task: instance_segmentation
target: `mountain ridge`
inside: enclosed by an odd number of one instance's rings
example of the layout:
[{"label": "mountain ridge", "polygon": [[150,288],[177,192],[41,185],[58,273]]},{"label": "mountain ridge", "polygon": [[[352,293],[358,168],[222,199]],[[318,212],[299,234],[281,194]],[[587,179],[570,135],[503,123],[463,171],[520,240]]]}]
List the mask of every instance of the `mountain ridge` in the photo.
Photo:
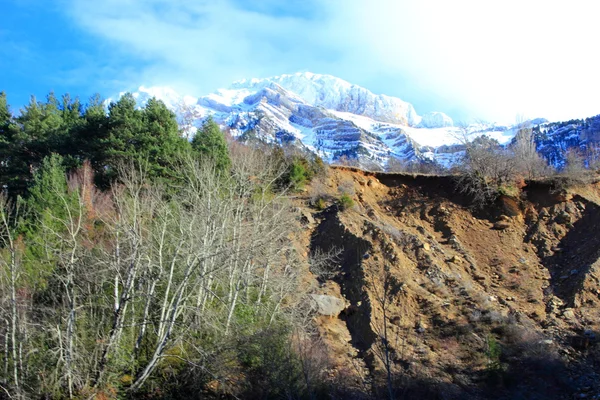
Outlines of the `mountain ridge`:
[{"label": "mountain ridge", "polygon": [[[300,72],[264,78],[241,79],[227,87],[202,96],[181,95],[171,88],[158,86],[151,87],[141,86],[133,94],[140,106],[153,96],[161,100],[176,114],[185,135],[189,137],[207,116],[211,115],[221,127],[228,130],[233,137],[242,140],[257,139],[265,142],[291,145],[317,154],[330,162],[335,162],[344,157],[353,160],[359,166],[384,170],[393,158],[405,162],[433,162],[445,167],[451,167],[462,156],[461,141],[464,136],[471,139],[485,134],[505,145],[511,142],[519,126],[505,126],[486,122],[457,127],[449,116],[441,112],[430,112],[420,116],[411,104],[399,98],[373,93],[367,89],[331,75]],[[541,127],[549,122],[543,119],[530,120],[532,127]],[[542,147],[555,149],[546,139]],[[568,145],[575,145],[572,139]]]}]

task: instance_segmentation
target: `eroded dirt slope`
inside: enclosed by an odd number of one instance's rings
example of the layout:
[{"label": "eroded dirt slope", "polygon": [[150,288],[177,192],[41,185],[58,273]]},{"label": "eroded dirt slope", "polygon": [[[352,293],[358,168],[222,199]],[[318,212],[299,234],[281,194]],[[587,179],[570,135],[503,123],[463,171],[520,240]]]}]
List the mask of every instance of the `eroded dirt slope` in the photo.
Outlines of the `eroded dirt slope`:
[{"label": "eroded dirt slope", "polygon": [[[454,178],[376,174],[345,168],[334,168],[322,182],[313,183],[301,199],[312,254],[335,250],[338,255],[332,272],[319,276],[321,293],[342,298],[347,306],[337,317],[321,316],[317,322],[332,359],[331,376],[358,392],[366,387],[385,388],[387,359],[398,398],[591,398],[600,394],[600,377],[597,373],[596,332],[600,332],[600,211],[598,187],[575,188],[569,193],[554,194],[546,184],[532,184],[524,188],[520,199],[503,197],[493,206],[473,211],[468,199],[456,194]],[[350,193],[355,205],[342,212],[336,204],[340,191]],[[325,199],[320,210],[310,205],[319,197]]]}]

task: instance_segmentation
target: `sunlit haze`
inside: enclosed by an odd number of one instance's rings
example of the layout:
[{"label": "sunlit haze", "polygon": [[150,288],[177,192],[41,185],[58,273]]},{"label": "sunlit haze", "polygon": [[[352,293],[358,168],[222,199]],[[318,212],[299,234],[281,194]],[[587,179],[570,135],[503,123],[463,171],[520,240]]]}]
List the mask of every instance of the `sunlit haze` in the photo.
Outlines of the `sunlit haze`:
[{"label": "sunlit haze", "polygon": [[241,78],[262,77],[304,71],[333,75],[378,93],[398,97],[413,104],[420,115],[434,110],[445,112],[456,121],[478,119],[511,123],[517,114],[559,120],[592,116],[600,113],[600,58],[596,52],[597,22],[600,4],[592,1],[515,1],[378,0],[198,1],[170,0],[63,0],[52,2],[37,0],[3,0],[0,5],[4,21],[0,28],[0,89],[7,92],[14,109],[27,103],[29,95],[44,96],[48,91],[67,92],[85,97],[97,92],[106,97],[144,85],[170,86],[182,94],[201,96]]}]

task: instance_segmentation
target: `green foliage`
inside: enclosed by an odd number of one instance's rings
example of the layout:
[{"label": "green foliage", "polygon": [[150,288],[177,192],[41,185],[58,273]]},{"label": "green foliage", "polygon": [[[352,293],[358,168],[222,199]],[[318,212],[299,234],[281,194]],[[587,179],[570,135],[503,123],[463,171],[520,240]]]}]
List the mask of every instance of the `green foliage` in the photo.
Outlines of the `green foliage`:
[{"label": "green foliage", "polygon": [[136,109],[136,99],[128,92],[117,101],[109,106],[108,125],[108,133],[106,138],[100,141],[105,150],[104,154],[100,155],[101,163],[108,167],[108,177],[113,178],[116,174],[116,167],[133,160],[147,163],[149,178],[173,178],[170,167],[175,161],[178,155],[187,150],[188,142],[179,135],[178,127],[175,116],[162,102],[153,98],[149,100],[144,109]]},{"label": "green foliage", "polygon": [[64,231],[65,227],[62,221],[68,217],[68,210],[75,205],[77,193],[69,194],[67,184],[65,169],[62,156],[54,154],[43,159],[40,167],[34,175],[30,195],[25,202],[29,217],[21,223],[21,229],[29,246],[27,247],[25,261],[26,267],[33,282],[40,286],[46,286],[45,279],[52,269],[51,264],[56,261],[55,254],[48,253],[47,249],[56,243],[57,235]]},{"label": "green foliage", "polygon": [[326,208],[327,204],[324,198],[322,197],[318,197],[314,203],[315,208],[318,210],[323,210]]},{"label": "green foliage", "polygon": [[339,199],[338,203],[339,207],[342,211],[346,210],[350,208],[354,205],[354,202],[351,196],[347,194],[342,194]]},{"label": "green foliage", "polygon": [[520,191],[518,187],[514,184],[508,184],[508,183],[498,187],[498,194],[501,195],[517,198],[520,196]]},{"label": "green foliage", "polygon": [[48,211],[49,212],[62,214],[59,217],[64,217],[62,210],[64,210],[63,198],[67,192],[66,172],[63,163],[63,159],[60,155],[52,154],[51,156],[44,158],[39,169],[35,174],[33,180],[33,185],[30,190],[30,195],[27,202],[29,210],[38,218]]},{"label": "green foliage", "polygon": [[65,168],[69,171],[81,166],[84,160],[89,160],[96,174],[97,183],[103,188],[107,188],[116,175],[117,167],[125,163],[137,162],[148,165],[148,174],[151,179],[170,181],[179,178],[173,175],[173,165],[180,155],[191,150],[189,142],[181,137],[175,115],[160,101],[153,98],[142,109],[136,108],[135,98],[130,94],[123,95],[117,102],[110,103],[108,116],[101,98],[96,94],[85,107],[77,98],[71,98],[67,93],[60,100],[51,92],[43,103],[33,97],[16,118],[11,114],[4,92],[0,96],[0,185],[5,187],[11,197],[26,195],[32,183],[33,173],[41,164],[44,158],[53,154],[60,155]]},{"label": "green foliage", "polygon": [[[237,393],[245,391],[246,397],[276,398],[306,395],[300,360],[294,350],[287,322],[293,318],[304,292],[299,285],[298,269],[290,267],[298,260],[290,242],[295,217],[283,193],[277,191],[272,180],[288,166],[287,187],[302,185],[325,168],[321,161],[277,152],[263,165],[263,153],[247,153],[249,157],[231,160],[225,138],[213,121],[207,121],[191,144],[180,137],[174,115],[159,101],[152,99],[140,109],[131,94],[110,105],[108,115],[98,95],[85,105],[67,95],[57,99],[52,93],[42,103],[33,98],[17,118],[12,115],[4,94],[0,94],[0,182],[23,208],[12,216],[10,237],[19,245],[16,253],[0,247],[0,256],[5,263],[17,254],[19,265],[17,286],[18,317],[11,317],[9,307],[0,307],[0,320],[23,323],[9,343],[18,343],[23,359],[18,378],[11,377],[3,387],[11,397],[91,398],[124,397],[126,392],[138,390],[156,398],[173,393],[181,396],[181,383],[189,385],[190,395],[197,395],[209,381],[239,381]],[[10,304],[10,282],[4,274],[0,280],[0,304]],[[0,351],[0,364],[12,367],[17,356]],[[218,170],[191,157],[181,157],[195,154],[215,160]],[[119,168],[122,163],[137,163],[140,170]],[[21,381],[21,390],[11,383]],[[177,179],[177,185],[165,186]]]},{"label": "green foliage", "polygon": [[299,395],[302,391],[302,366],[300,360],[293,350],[289,330],[284,326],[275,326],[260,331],[249,337],[245,338],[238,344],[239,352],[238,358],[249,376],[247,382],[252,384],[247,388],[244,398],[256,398],[273,399],[287,397],[291,394]]},{"label": "green foliage", "polygon": [[0,92],[0,186],[6,187],[8,192],[12,195],[23,193],[26,184],[25,179],[28,173],[28,166],[26,161],[22,154],[24,153],[23,140],[23,136],[12,115],[4,92]]},{"label": "green foliage", "polygon": [[231,165],[231,160],[226,140],[218,125],[214,121],[210,115],[204,122],[201,129],[198,130],[194,136],[191,142],[192,149],[202,157],[206,157],[214,161],[217,170],[222,172],[227,171]]},{"label": "green foliage", "polygon": [[322,159],[317,156],[313,156],[293,155],[288,158],[280,147],[273,151],[273,152],[271,157],[280,163],[286,165],[285,172],[277,184],[281,187],[288,187],[295,191],[300,190],[316,176],[324,174],[325,170],[325,166]]},{"label": "green foliage", "polygon": [[501,361],[502,350],[500,345],[497,341],[492,335],[488,335],[486,342],[486,346],[485,353],[488,360],[488,364],[486,369],[489,379],[491,383],[498,384],[502,382],[504,371]]},{"label": "green foliage", "polygon": [[293,189],[298,190],[302,189],[306,182],[310,180],[310,171],[307,167],[306,159],[296,159],[291,162],[288,172],[288,179],[290,184]]}]

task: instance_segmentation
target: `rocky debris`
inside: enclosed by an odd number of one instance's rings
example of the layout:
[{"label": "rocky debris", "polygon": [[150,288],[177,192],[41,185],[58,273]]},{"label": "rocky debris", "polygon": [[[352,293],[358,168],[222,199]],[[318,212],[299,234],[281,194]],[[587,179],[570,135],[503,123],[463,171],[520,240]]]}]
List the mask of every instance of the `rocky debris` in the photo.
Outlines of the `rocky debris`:
[{"label": "rocky debris", "polygon": [[[359,218],[364,219],[363,237],[372,244],[372,248],[358,249],[352,256],[360,261],[366,278],[359,288],[355,283],[357,277],[349,273],[339,274],[340,288],[345,286],[367,295],[360,298],[368,305],[376,299],[382,284],[382,270],[389,270],[397,280],[406,284],[401,291],[394,287],[387,316],[390,331],[402,338],[402,344],[392,345],[395,352],[406,351],[406,357],[433,376],[445,374],[444,366],[464,361],[469,367],[473,356],[483,344],[475,346],[470,334],[471,330],[486,338],[490,331],[506,350],[507,360],[520,361],[519,342],[513,346],[513,335],[522,336],[523,341],[559,360],[573,362],[598,349],[593,333],[600,332],[597,322],[600,279],[586,260],[594,261],[596,244],[588,245],[594,231],[581,228],[597,225],[596,204],[587,201],[584,215],[576,202],[555,204],[544,186],[533,186],[518,200],[522,216],[515,217],[495,203],[494,209],[477,211],[477,218],[463,204],[454,203],[450,190],[441,197],[429,197],[429,193],[437,193],[437,180],[421,178],[415,184],[426,185],[424,190],[411,190],[413,178],[402,175],[381,176],[380,180],[370,183],[390,187],[387,193],[364,190],[365,213],[376,208],[372,216],[342,214],[344,226],[362,226]],[[378,305],[369,309],[370,314],[357,307],[358,297],[345,302],[353,305],[342,310],[340,319],[318,318],[323,324],[344,323],[355,332],[356,346],[362,346],[359,357],[366,357],[375,344],[361,341],[362,328],[371,324],[381,324],[382,315]],[[320,293],[328,293],[341,298],[338,309],[318,312],[324,315],[337,315],[342,308],[343,298],[337,292],[320,289]],[[575,301],[568,296],[567,290],[581,291]],[[569,388],[566,399],[576,393],[578,385]],[[351,321],[346,318],[351,309],[358,317]],[[314,215],[319,222],[329,217],[323,213]],[[459,337],[467,346],[458,347],[455,338]],[[401,182],[409,182],[408,189],[399,190]],[[581,372],[592,365],[583,360]],[[459,375],[452,371],[447,377],[456,380]],[[365,184],[376,175],[367,174]],[[427,321],[430,327],[420,324],[419,320]],[[565,366],[573,373],[572,363]],[[583,327],[590,330],[586,336]]]},{"label": "rocky debris", "polygon": [[456,255],[454,255],[447,261],[456,264],[462,264],[463,262],[462,258]]},{"label": "rocky debris", "polygon": [[437,210],[437,213],[445,216],[449,216],[450,215],[450,211],[445,207],[440,205]]},{"label": "rocky debris", "polygon": [[322,295],[313,294],[311,297],[313,301],[313,304],[316,308],[318,313],[322,315],[331,316],[337,317],[346,307],[345,301],[341,299],[334,296],[328,295]]},{"label": "rocky debris", "polygon": [[538,217],[541,219],[545,219],[550,217],[550,215],[547,209],[544,208],[539,212]]},{"label": "rocky debris", "polygon": [[560,224],[567,224],[572,222],[572,218],[570,214],[568,212],[564,211],[561,211],[556,217],[556,222]]},{"label": "rocky debris", "polygon": [[316,223],[316,222],[311,213],[306,210],[301,210],[300,213],[300,222],[305,225],[312,225]]},{"label": "rocky debris", "polygon": [[368,180],[367,184],[369,187],[376,188],[381,187],[381,184],[375,179],[372,178]]},{"label": "rocky debris", "polygon": [[462,247],[459,240],[458,240],[457,236],[453,234],[454,235],[451,235],[447,242],[455,248],[460,248]]},{"label": "rocky debris", "polygon": [[555,296],[551,296],[553,297],[548,301],[547,308],[547,312],[552,313],[557,313],[560,307],[562,307],[564,303],[561,299]]},{"label": "rocky debris", "polygon": [[509,221],[501,220],[499,221],[498,221],[494,224],[493,228],[497,230],[503,230],[508,229],[511,225]]},{"label": "rocky debris", "polygon": [[565,319],[570,320],[574,320],[575,318],[575,314],[573,310],[569,308],[563,311],[562,316]]},{"label": "rocky debris", "polygon": [[572,200],[573,196],[571,193],[565,192],[563,192],[556,195],[556,200],[560,202],[566,202]]}]

